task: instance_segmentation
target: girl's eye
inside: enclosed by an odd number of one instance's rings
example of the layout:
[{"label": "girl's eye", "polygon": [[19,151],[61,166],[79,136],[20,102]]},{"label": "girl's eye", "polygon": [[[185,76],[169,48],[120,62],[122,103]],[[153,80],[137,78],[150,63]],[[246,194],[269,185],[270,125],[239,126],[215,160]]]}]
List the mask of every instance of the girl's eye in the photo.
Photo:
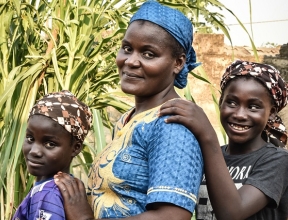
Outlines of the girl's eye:
[{"label": "girl's eye", "polygon": [[236,103],[235,102],[231,100],[227,100],[227,104],[231,106],[236,106]]},{"label": "girl's eye", "polygon": [[255,105],[254,105],[250,106],[251,111],[252,110],[256,110],[260,108],[259,107]]},{"label": "girl's eye", "polygon": [[149,59],[154,58],[154,54],[150,52],[144,52],[143,55],[144,57]]},{"label": "girl's eye", "polygon": [[52,142],[46,142],[45,145],[46,148],[51,149],[57,146],[56,145],[56,144]]},{"label": "girl's eye", "polygon": [[34,140],[35,139],[31,136],[27,135],[26,138],[26,139],[28,143],[32,143]]}]

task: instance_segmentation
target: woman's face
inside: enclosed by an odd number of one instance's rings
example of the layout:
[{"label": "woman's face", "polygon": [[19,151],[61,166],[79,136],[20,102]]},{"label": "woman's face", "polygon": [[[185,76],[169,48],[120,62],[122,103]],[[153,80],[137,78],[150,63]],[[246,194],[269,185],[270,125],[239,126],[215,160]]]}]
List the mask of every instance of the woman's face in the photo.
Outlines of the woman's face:
[{"label": "woman's face", "polygon": [[81,147],[76,141],[72,141],[72,135],[56,122],[49,118],[45,116],[41,115],[34,115],[30,117],[26,131],[26,136],[22,148],[26,162],[28,170],[32,175],[36,176],[37,181],[45,180],[52,177],[59,171],[65,172],[69,172],[70,163],[73,157],[77,155],[81,149]]},{"label": "woman's face", "polygon": [[134,95],[137,97],[152,97],[160,93],[174,89],[174,84],[175,74],[178,74],[184,65],[182,58],[173,58],[171,45],[167,40],[171,36],[162,28],[152,23],[148,22],[135,21],[130,24],[124,37],[120,51],[118,53],[116,60],[121,81],[121,87],[123,92]]},{"label": "woman's face", "polygon": [[220,116],[221,122],[229,138],[229,146],[233,144],[245,147],[247,149],[251,149],[259,147],[262,143],[261,133],[262,133],[270,116],[272,117],[275,112],[275,109],[271,102],[271,98],[266,88],[260,83],[253,78],[247,79],[239,77],[230,82],[222,95],[222,101],[220,105]]}]

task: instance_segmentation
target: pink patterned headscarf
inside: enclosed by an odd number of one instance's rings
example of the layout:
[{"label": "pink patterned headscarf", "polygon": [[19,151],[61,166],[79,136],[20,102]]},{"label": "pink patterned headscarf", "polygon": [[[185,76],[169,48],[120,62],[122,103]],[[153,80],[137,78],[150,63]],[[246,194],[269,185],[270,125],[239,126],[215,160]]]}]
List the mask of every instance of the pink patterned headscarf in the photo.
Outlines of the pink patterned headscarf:
[{"label": "pink patterned headscarf", "polygon": [[60,92],[55,92],[47,94],[41,99],[37,101],[37,102],[32,108],[29,114],[29,118],[32,116],[37,114],[46,116],[57,122],[58,124],[62,126],[77,139],[83,142],[90,129],[91,124],[92,120],[92,115],[90,110],[88,106],[82,102],[77,99],[69,90],[64,90]]},{"label": "pink patterned headscarf", "polygon": [[[270,93],[273,98],[278,112],[284,108],[287,104],[287,100],[288,88],[287,84],[282,78],[279,71],[277,69],[270,65],[253,62],[238,60],[236,60],[228,67],[222,77],[220,85],[222,92],[228,82],[234,78],[238,76],[249,76],[254,77],[258,80],[262,82],[262,84],[266,86],[270,92]],[[270,138],[276,138],[286,145],[287,143],[287,137],[288,135],[285,127],[280,117],[278,115],[272,120],[268,120],[266,127],[264,131]]]}]

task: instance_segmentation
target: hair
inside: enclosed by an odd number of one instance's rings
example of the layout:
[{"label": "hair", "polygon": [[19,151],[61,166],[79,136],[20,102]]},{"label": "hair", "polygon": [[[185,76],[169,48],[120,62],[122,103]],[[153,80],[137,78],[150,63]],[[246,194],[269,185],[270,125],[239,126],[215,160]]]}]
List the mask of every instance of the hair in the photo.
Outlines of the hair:
[{"label": "hair", "polygon": [[138,24],[142,26],[142,25],[147,24],[154,26],[157,28],[159,28],[166,33],[166,36],[164,40],[169,46],[171,48],[172,54],[171,54],[173,58],[177,58],[177,57],[181,56],[181,54],[185,53],[186,55],[186,51],[185,50],[179,42],[168,32],[165,29],[158,25],[152,22],[146,20],[142,20],[138,19],[140,20],[136,20],[133,22],[138,22]]}]

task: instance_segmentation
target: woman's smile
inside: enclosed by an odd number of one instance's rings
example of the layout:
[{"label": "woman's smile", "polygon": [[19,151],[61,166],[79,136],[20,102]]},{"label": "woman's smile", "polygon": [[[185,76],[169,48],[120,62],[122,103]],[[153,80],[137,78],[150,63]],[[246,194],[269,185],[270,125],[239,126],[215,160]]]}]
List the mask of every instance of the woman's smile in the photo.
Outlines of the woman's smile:
[{"label": "woman's smile", "polygon": [[133,73],[129,72],[124,72],[126,71],[122,72],[122,75],[127,77],[130,78],[137,78],[142,79],[145,77],[142,77],[138,74]]},{"label": "woman's smile", "polygon": [[[134,21],[129,26],[122,42],[122,46],[117,55],[116,60],[121,81],[121,88],[123,92],[133,95],[135,95],[135,98],[140,97],[149,97],[148,101],[158,96],[162,97],[172,93],[175,96],[174,84],[176,69],[178,70],[177,59],[172,56],[172,48],[167,44],[171,41],[164,40],[168,38],[169,34],[157,25],[147,22],[142,23],[138,21]],[[155,104],[156,107],[159,103]]]}]

